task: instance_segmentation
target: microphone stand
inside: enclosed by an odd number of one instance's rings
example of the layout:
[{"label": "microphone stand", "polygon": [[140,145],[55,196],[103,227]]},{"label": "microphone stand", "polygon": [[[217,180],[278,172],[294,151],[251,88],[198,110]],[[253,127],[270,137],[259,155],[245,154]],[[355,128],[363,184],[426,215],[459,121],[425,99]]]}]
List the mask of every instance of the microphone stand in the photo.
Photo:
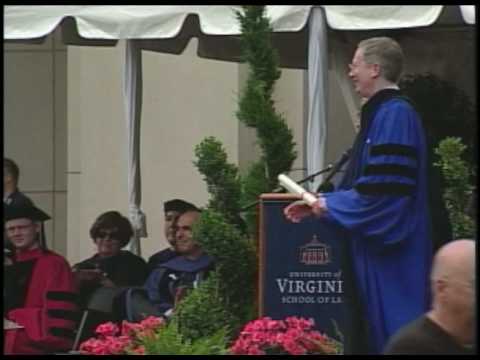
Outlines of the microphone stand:
[{"label": "microphone stand", "polygon": [[[313,179],[317,176],[321,174],[329,171],[333,169],[334,165],[335,164],[329,163],[326,168],[319,170],[319,171],[312,174],[297,182],[298,184],[302,184],[308,181],[313,181]],[[242,213],[243,212],[258,204],[260,200],[256,200],[256,201],[249,204],[242,208],[241,209]],[[286,190],[281,187],[278,187],[271,192],[273,193],[280,193]]]},{"label": "microphone stand", "polygon": [[349,159],[350,157],[351,149],[347,149],[342,155],[340,159],[334,164],[331,172],[326,177],[323,182],[319,185],[317,189],[316,193],[330,192],[334,191],[334,186],[330,181],[341,169],[344,165]]}]

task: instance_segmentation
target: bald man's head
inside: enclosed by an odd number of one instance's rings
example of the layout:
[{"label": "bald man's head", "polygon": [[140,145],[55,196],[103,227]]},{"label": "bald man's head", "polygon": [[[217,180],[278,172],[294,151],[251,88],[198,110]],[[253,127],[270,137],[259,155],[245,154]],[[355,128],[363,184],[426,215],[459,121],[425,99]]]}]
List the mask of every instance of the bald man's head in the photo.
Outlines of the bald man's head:
[{"label": "bald man's head", "polygon": [[431,276],[432,280],[447,279],[451,279],[459,281],[471,283],[473,285],[475,278],[475,241],[468,239],[460,239],[448,243],[439,249],[435,256]]},{"label": "bald man's head", "polygon": [[471,344],[474,332],[475,304],[475,242],[472,240],[462,239],[448,243],[439,249],[435,256],[434,263],[432,269],[431,278],[433,297],[432,309],[428,316],[462,344]]}]

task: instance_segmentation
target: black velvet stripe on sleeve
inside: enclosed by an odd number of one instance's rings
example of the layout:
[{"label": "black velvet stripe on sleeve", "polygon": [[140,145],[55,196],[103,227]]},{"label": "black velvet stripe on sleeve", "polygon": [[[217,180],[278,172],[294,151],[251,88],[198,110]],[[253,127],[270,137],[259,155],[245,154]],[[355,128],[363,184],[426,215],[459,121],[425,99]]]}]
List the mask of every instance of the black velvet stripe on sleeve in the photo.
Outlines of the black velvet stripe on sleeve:
[{"label": "black velvet stripe on sleeve", "polygon": [[81,313],[80,312],[62,309],[49,309],[47,312],[50,317],[55,318],[69,320],[74,321],[78,321],[80,318]]},{"label": "black velvet stripe on sleeve", "polygon": [[405,196],[409,196],[414,194],[415,190],[415,186],[407,184],[399,183],[383,183],[360,183],[355,186],[355,190],[361,194],[366,195],[384,195]]},{"label": "black velvet stripe on sleeve", "polygon": [[78,294],[70,292],[56,291],[48,291],[46,295],[47,299],[51,300],[60,301],[64,301],[74,303],[76,304],[78,299],[77,300]]},{"label": "black velvet stripe on sleeve", "polygon": [[394,175],[407,177],[412,179],[416,179],[416,175],[417,171],[416,168],[410,167],[405,165],[395,164],[369,164],[365,169],[365,176],[378,175]]},{"label": "black velvet stripe on sleeve", "polygon": [[372,146],[370,153],[371,156],[390,155],[394,155],[410,157],[410,158],[417,159],[417,153],[416,148],[411,146],[400,144],[383,144],[377,145]]},{"label": "black velvet stripe on sleeve", "polygon": [[72,339],[75,338],[75,331],[67,328],[54,327],[50,327],[52,328],[49,328],[49,332],[54,336]]}]

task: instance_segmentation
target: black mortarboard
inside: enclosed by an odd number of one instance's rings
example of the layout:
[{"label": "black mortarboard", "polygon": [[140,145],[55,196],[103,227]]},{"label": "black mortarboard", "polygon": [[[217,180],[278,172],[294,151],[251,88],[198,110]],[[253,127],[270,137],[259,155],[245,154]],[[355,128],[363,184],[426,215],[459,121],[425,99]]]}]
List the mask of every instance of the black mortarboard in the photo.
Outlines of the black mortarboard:
[{"label": "black mortarboard", "polygon": [[166,201],[164,204],[164,212],[172,211],[176,211],[180,213],[184,213],[184,212],[192,210],[197,211],[199,210],[196,206],[186,201],[179,199],[174,199],[172,200]]},{"label": "black mortarboard", "polygon": [[27,205],[8,205],[4,204],[4,222],[8,221],[21,218],[27,218],[33,221],[38,221],[42,222],[51,219],[51,217],[43,211],[35,206]]}]

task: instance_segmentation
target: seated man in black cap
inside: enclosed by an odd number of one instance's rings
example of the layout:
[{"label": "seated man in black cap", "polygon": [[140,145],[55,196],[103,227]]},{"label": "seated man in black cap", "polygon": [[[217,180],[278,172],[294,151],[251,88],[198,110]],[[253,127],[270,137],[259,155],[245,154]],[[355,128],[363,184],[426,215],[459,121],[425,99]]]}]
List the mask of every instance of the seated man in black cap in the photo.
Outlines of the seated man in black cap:
[{"label": "seated man in black cap", "polygon": [[149,276],[143,288],[130,288],[125,295],[125,317],[130,321],[140,321],[147,316],[161,316],[169,318],[177,305],[189,289],[194,288],[203,280],[214,267],[213,258],[204,252],[201,246],[193,237],[192,229],[194,225],[200,218],[200,210],[189,210],[179,216],[177,223],[176,240],[176,248],[178,256],[158,266]]},{"label": "seated man in black cap", "polygon": [[166,262],[178,255],[175,248],[175,242],[176,222],[179,216],[183,213],[190,210],[198,211],[198,209],[195,205],[180,199],[175,199],[164,202],[164,231],[165,237],[170,245],[167,249],[164,249],[154,254],[149,258],[148,263],[149,271],[151,272],[161,264]]},{"label": "seated man in black cap", "polygon": [[31,205],[21,206],[4,205],[4,215],[5,233],[13,245],[13,253],[12,262],[5,266],[4,279],[4,354],[47,354],[71,349],[78,317],[78,309],[75,303],[76,291],[72,274],[69,264],[62,256],[40,246],[41,222],[51,218],[41,210]]}]

